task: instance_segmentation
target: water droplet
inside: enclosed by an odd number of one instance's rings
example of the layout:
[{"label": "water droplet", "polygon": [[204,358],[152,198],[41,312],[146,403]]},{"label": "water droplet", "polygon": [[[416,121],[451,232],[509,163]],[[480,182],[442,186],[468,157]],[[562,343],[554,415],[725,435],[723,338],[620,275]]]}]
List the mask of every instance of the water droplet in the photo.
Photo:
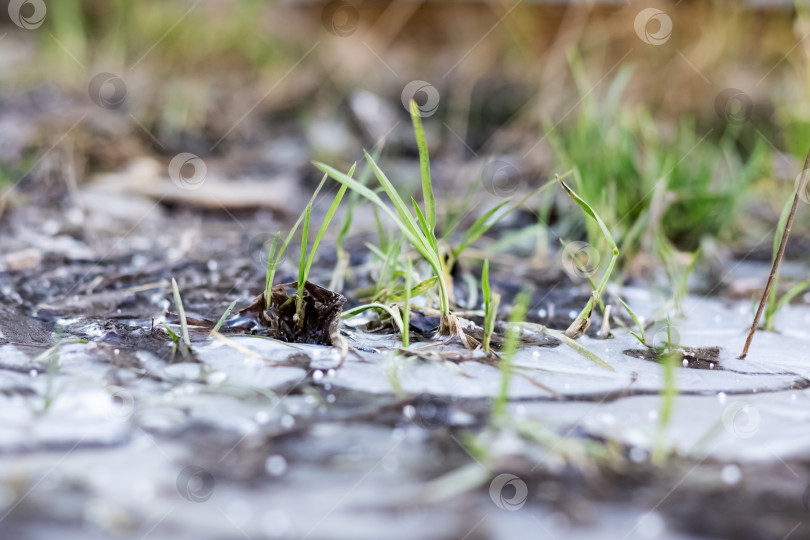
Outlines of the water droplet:
[{"label": "water droplet", "polygon": [[275,476],[279,476],[285,473],[288,467],[286,460],[283,456],[279,455],[274,455],[267,458],[265,465],[265,469],[270,475]]},{"label": "water droplet", "polygon": [[665,523],[659,514],[652,512],[639,519],[638,524],[638,533],[644,538],[655,538],[661,535],[665,528]]},{"label": "water droplet", "polygon": [[292,428],[295,424],[295,420],[294,417],[288,414],[284,414],[281,419],[281,423],[282,427],[288,429]]},{"label": "water droplet", "polygon": [[409,420],[414,418],[415,414],[415,407],[412,405],[406,405],[403,409],[403,415]]},{"label": "water droplet", "polygon": [[647,452],[643,448],[637,447],[632,447],[629,453],[629,459],[635,463],[641,463],[645,461],[647,456]]},{"label": "water droplet", "polygon": [[717,395],[719,403],[721,404],[725,404],[727,400],[727,396],[725,392],[719,392]]},{"label": "water droplet", "polygon": [[313,382],[317,383],[321,381],[322,380],[324,375],[322,371],[320,370],[315,370],[312,375]]},{"label": "water droplet", "polygon": [[742,476],[741,470],[738,466],[733,464],[730,464],[723,467],[721,474],[722,480],[726,483],[732,485],[738,484]]}]

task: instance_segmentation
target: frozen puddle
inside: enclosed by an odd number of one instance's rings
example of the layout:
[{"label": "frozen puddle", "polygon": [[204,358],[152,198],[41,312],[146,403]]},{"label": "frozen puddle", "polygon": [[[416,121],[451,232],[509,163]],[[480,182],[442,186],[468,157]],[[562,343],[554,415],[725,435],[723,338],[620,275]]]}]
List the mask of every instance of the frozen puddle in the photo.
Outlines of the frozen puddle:
[{"label": "frozen puddle", "polygon": [[[676,383],[679,393],[689,395],[740,395],[803,389],[810,385],[810,362],[806,361],[810,335],[805,329],[810,325],[810,307],[791,307],[776,321],[781,333],[758,332],[747,360],[737,359],[751,318],[749,305],[741,303],[727,305],[715,300],[689,298],[683,307],[687,317],[683,323],[674,323],[671,332],[674,340],[687,347],[719,347],[716,366],[703,369],[677,368]],[[613,338],[604,340],[582,337],[578,341],[612,366],[614,371],[601,368],[566,346],[550,347],[524,347],[512,358],[519,374],[510,381],[510,398],[514,400],[611,400],[641,394],[658,394],[663,385],[663,370],[659,364],[624,351],[644,352],[644,347],[624,329],[613,329]],[[374,393],[391,392],[391,373],[395,372],[404,392],[412,394],[427,393],[460,398],[486,398],[495,396],[500,388],[500,371],[495,367],[473,360],[455,364],[406,359],[392,360],[384,355],[361,352],[365,363],[352,359],[328,381],[338,387]],[[387,346],[394,348],[398,343],[391,337]],[[647,335],[650,342],[659,336]]]},{"label": "frozen puddle", "polygon": [[[284,344],[248,336],[195,343],[196,358],[167,362],[160,349],[127,351],[100,342],[64,344],[50,355],[42,355],[48,346],[0,342],[0,517],[0,538],[174,538],[179,530],[194,538],[432,539],[451,538],[578,538],[689,540],[703,537],[693,531],[706,530],[718,537],[738,537],[745,523],[712,523],[702,492],[721,493],[728,505],[758,505],[758,486],[767,480],[789,510],[759,537],[782,538],[806,515],[801,498],[809,475],[802,463],[810,450],[810,368],[806,352],[810,343],[810,307],[792,305],[779,314],[776,333],[758,332],[748,360],[737,360],[750,320],[750,304],[690,298],[685,303],[686,319],[673,327],[678,342],[687,347],[720,347],[705,369],[676,368],[677,398],[663,439],[674,448],[677,472],[636,489],[616,482],[613,494],[592,496],[585,471],[575,472],[550,445],[526,442],[508,433],[491,446],[511,458],[496,466],[472,453],[466,436],[484,436],[492,399],[500,391],[501,372],[478,354],[459,363],[394,356],[399,336],[349,334],[354,349],[341,368],[339,352],[329,347]],[[660,420],[663,367],[635,352],[644,349],[625,329],[614,328],[611,340],[582,338],[578,341],[611,365],[615,371],[604,370],[566,346],[522,348],[512,360],[517,369],[510,381],[508,416],[518,424],[541,426],[549,436],[574,443],[602,440],[642,468],[661,439]],[[504,464],[514,464],[516,477],[527,489],[528,499],[512,509],[490,491]],[[415,497],[436,479],[467,470],[475,480],[461,489],[428,500]],[[628,290],[627,299],[640,316],[651,302],[643,291]],[[798,528],[794,537],[805,538],[806,528]]]}]

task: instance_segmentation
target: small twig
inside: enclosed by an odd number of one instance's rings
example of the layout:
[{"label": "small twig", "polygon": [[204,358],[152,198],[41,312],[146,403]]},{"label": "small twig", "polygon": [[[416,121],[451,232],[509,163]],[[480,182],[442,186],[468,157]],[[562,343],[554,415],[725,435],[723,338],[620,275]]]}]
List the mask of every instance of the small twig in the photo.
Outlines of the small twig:
[{"label": "small twig", "polygon": [[780,265],[783,259],[786,246],[800,197],[800,193],[805,190],[807,180],[806,176],[808,167],[810,167],[810,151],[809,149],[801,174],[800,180],[796,188],[792,205],[787,219],[778,250],[771,269],[768,280],[748,335],[742,352],[739,358],[744,359],[747,355],[750,346],[757,328],[762,313],[767,303],[776,276]]}]

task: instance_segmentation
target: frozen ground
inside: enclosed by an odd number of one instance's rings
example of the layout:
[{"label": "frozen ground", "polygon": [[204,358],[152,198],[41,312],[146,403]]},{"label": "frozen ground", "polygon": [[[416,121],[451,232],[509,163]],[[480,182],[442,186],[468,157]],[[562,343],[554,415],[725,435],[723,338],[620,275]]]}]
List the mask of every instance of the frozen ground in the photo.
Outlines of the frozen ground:
[{"label": "frozen ground", "polygon": [[[777,538],[779,534],[805,538],[807,462],[810,445],[810,370],[807,359],[809,307],[791,306],[778,316],[779,334],[760,332],[748,360],[736,359],[750,315],[750,303],[689,297],[684,306],[686,319],[676,328],[683,346],[720,346],[717,362],[706,369],[687,367],[677,369],[678,396],[667,437],[679,455],[660,473],[646,467],[655,439],[663,370],[657,363],[623,353],[641,346],[625,330],[615,329],[610,340],[584,337],[579,341],[612,365],[614,372],[598,367],[564,346],[525,347],[513,358],[521,374],[511,380],[509,414],[519,423],[537,426],[548,444],[530,443],[510,431],[489,434],[490,454],[480,459],[471,448],[470,435],[483,432],[501,377],[497,368],[472,358],[461,362],[392,359],[395,337],[367,335],[347,328],[349,343],[359,350],[338,370],[339,355],[327,347],[305,345],[288,346],[251,337],[233,338],[243,351],[214,340],[197,344],[197,362],[167,362],[154,352],[116,345],[122,331],[73,318],[59,321],[91,342],[69,343],[42,355],[44,327],[30,319],[14,340],[7,333],[12,321],[6,316],[0,348],[0,529],[4,538],[96,538],[382,538],[697,538],[702,537]],[[627,456],[628,471],[599,472],[584,448],[590,441]],[[625,294],[641,313],[650,301],[640,289]],[[394,371],[405,394],[391,390]],[[150,327],[151,321],[129,320],[126,325]],[[732,507],[705,508],[719,501]]]}]

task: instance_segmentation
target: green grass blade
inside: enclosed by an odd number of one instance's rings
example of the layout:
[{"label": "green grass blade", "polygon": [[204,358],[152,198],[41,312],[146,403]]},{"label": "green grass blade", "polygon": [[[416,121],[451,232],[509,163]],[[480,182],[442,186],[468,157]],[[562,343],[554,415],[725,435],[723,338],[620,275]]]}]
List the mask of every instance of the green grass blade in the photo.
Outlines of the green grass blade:
[{"label": "green grass blade", "polygon": [[615,371],[611,366],[597,355],[576,341],[567,336],[564,332],[547,328],[543,330],[553,337],[562,341],[566,345],[570,347],[581,355],[599,366],[611,371]]},{"label": "green grass blade", "polygon": [[310,224],[312,203],[309,203],[305,210],[305,217],[303,223],[301,239],[301,246],[299,264],[299,270],[297,284],[297,290],[295,302],[296,306],[296,312],[298,327],[302,329],[304,321],[304,309],[303,296],[306,277],[306,261],[308,242],[309,222]]},{"label": "green grass blade", "polygon": [[402,339],[403,347],[407,349],[409,346],[409,333],[410,311],[411,297],[412,289],[411,291],[412,265],[410,259],[407,260],[405,283],[405,297],[403,315]]},{"label": "green grass blade", "polygon": [[410,233],[425,249],[432,246],[425,235],[421,230],[421,226],[418,223],[416,218],[411,213],[391,182],[370,156],[366,152],[366,157],[381,185],[396,209],[402,223],[408,228]]},{"label": "green grass blade", "polygon": [[801,282],[795,285],[784,294],[779,300],[776,305],[775,313],[780,310],[791,302],[793,298],[806,289],[810,284],[810,280]]},{"label": "green grass blade", "polygon": [[306,266],[306,260],[308,244],[308,234],[312,205],[309,203],[305,209],[305,218],[303,222],[301,240],[301,244],[298,279],[298,285],[299,289],[303,289],[303,284]]},{"label": "green grass blade", "polygon": [[163,325],[169,336],[175,344],[179,342],[181,337],[177,335],[168,325],[169,324],[164,323]]},{"label": "green grass blade", "polygon": [[492,333],[494,329],[497,307],[497,301],[493,302],[489,279],[489,260],[485,258],[482,271],[482,288],[484,299],[485,312],[484,333],[484,339],[483,346],[485,351],[489,353]]},{"label": "green grass blade", "polygon": [[327,229],[348,187],[345,183],[339,190],[328,211],[313,243],[308,260],[307,259],[304,275],[304,280],[308,279],[309,273],[321,240]]},{"label": "green grass blade", "polygon": [[489,219],[499,210],[511,202],[507,200],[501,203],[487,212],[473,223],[471,227],[464,232],[457,248],[452,251],[453,258],[456,258],[474,242],[488,230],[497,223],[499,219],[489,223]]},{"label": "green grass blade", "polygon": [[389,302],[397,302],[402,301],[409,297],[413,298],[414,297],[420,296],[436,285],[438,280],[435,276],[419,282],[415,285],[409,286],[406,282],[406,286],[395,286],[387,298]]},{"label": "green grass blade", "polygon": [[427,221],[431,231],[435,231],[436,219],[435,201],[432,186],[429,158],[429,152],[418,106],[414,99],[410,101],[410,112],[414,128],[419,153],[423,196]]},{"label": "green grass blade", "polygon": [[772,260],[776,259],[777,254],[782,236],[784,232],[789,214],[791,209],[793,200],[792,198],[788,198],[780,214],[774,239],[773,245]]},{"label": "green grass blade", "polygon": [[[574,201],[581,207],[586,214],[596,221],[604,237],[608,243],[612,251],[612,257],[596,291],[598,297],[600,298],[618,260],[619,254],[618,248],[608,228],[599,216],[587,202],[580,197],[564,182],[563,177],[557,175],[557,181]],[[580,322],[585,318],[590,316],[594,303],[594,297],[592,296],[578,316],[566,332],[566,336],[569,337],[581,326]]]},{"label": "green grass blade", "polygon": [[218,332],[227,319],[230,314],[238,301],[234,300],[229,306],[220,318],[212,330],[212,332]]},{"label": "green grass blade", "polygon": [[577,195],[565,182],[560,176],[556,176],[559,183],[568,194],[590,217],[596,221],[615,255],[618,255],[619,252],[611,233],[605,224],[599,216],[588,203]]},{"label": "green grass blade", "polygon": [[274,267],[275,263],[275,254],[280,236],[280,231],[275,236],[268,254],[265,291],[266,309],[269,309],[272,295],[271,290],[273,285],[272,281],[274,277],[275,271]]},{"label": "green grass blade", "polygon": [[379,278],[375,286],[375,300],[379,300],[379,296],[384,289],[390,288],[391,282],[396,279],[397,261],[401,252],[401,241],[395,241],[390,244],[388,251],[384,256]]},{"label": "green grass blade", "polygon": [[357,315],[370,309],[380,309],[389,314],[401,333],[403,332],[403,320],[400,314],[397,306],[391,306],[379,303],[370,303],[368,304],[361,305],[344,312],[341,316],[342,319],[348,319]]},{"label": "green grass blade", "polygon": [[428,225],[425,218],[415,200],[412,197],[412,204],[416,214],[419,223],[433,250],[438,252],[438,243],[433,230]]},{"label": "green grass blade", "polygon": [[508,392],[511,375],[513,370],[511,365],[512,359],[520,344],[522,332],[519,323],[524,321],[530,300],[530,296],[528,292],[522,291],[515,299],[512,311],[510,315],[510,320],[500,357],[501,357],[499,368],[501,372],[501,385],[499,393],[494,397],[493,404],[492,416],[496,418],[502,418],[505,414],[508,401]]},{"label": "green grass blade", "polygon": [[188,351],[191,351],[191,344],[189,334],[187,319],[176,280],[172,277],[172,287],[175,306],[178,312],[178,316],[180,320],[182,340]]},{"label": "green grass blade", "polygon": [[[405,208],[404,213],[399,211],[399,207],[404,208],[404,203],[391,185],[395,198],[390,198],[397,208],[398,212],[391,210],[380,198],[376,193],[328,165],[316,161],[315,166],[337,181],[347,184],[349,188],[356,191],[373,203],[390,217],[413,246],[431,265],[434,269],[440,272],[440,268],[437,254],[431,252],[430,245],[416,224],[412,215]],[[381,173],[371,157],[366,154],[375,172],[380,180]],[[386,188],[386,192],[391,196],[391,192]]]},{"label": "green grass blade", "polygon": [[[272,267],[271,274],[267,279],[272,287],[275,274],[285,251],[305,216],[306,212],[306,208],[305,208],[288,234],[281,247],[276,254]],[[308,203],[307,207],[311,207],[317,196],[328,178],[329,175],[325,174],[311,197]]]},{"label": "green grass blade", "polygon": [[[349,195],[347,202],[346,213],[342,224],[337,236],[336,243],[338,249],[342,249],[344,242],[352,223],[354,209],[358,201],[359,193],[352,191]],[[361,172],[358,178],[358,182],[363,185],[367,185],[372,173],[370,165],[366,163]],[[373,150],[373,156],[378,159],[384,145],[384,141],[380,141]],[[348,176],[352,176],[351,171]]]},{"label": "green grass blade", "polygon": [[621,303],[635,324],[639,331],[639,335],[633,334],[641,342],[646,345],[646,341],[645,334],[643,326],[640,321],[635,314],[628,305],[624,301],[620,299]]}]

